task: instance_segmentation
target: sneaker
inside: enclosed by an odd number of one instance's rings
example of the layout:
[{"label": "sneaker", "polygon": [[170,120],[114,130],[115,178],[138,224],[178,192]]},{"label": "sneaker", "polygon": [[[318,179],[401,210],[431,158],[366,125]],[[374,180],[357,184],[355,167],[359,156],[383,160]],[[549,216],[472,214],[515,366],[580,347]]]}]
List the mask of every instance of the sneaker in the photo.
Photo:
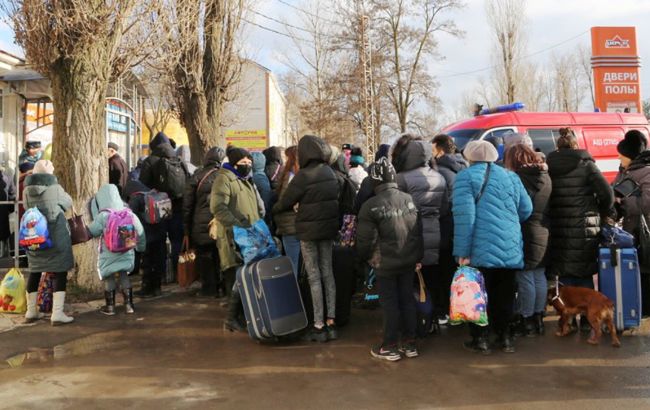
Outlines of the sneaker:
[{"label": "sneaker", "polygon": [[449,316],[450,315],[446,314],[445,315],[438,318],[438,324],[441,325],[447,325],[449,321]]},{"label": "sneaker", "polygon": [[373,346],[371,349],[371,355],[376,358],[394,362],[394,361],[398,361],[402,359],[400,352],[394,347]]},{"label": "sneaker", "polygon": [[335,325],[329,325],[325,327],[327,336],[327,340],[330,341],[337,340],[338,338],[338,333]]},{"label": "sneaker", "polygon": [[419,353],[415,343],[411,341],[411,342],[404,343],[399,350],[400,352],[408,358],[414,358],[419,356]]},{"label": "sneaker", "polygon": [[325,327],[321,328],[312,327],[305,336],[304,339],[307,341],[323,343],[328,341],[328,335],[327,331]]}]

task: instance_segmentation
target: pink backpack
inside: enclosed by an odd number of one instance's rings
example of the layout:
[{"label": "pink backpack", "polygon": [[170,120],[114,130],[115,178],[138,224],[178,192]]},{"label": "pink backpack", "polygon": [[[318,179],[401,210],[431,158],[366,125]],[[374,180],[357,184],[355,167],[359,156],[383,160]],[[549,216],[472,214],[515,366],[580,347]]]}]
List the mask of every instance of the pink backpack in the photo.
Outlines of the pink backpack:
[{"label": "pink backpack", "polygon": [[125,208],[121,210],[106,209],[102,210],[108,212],[108,216],[103,235],[105,245],[108,251],[116,253],[123,253],[135,248],[138,240],[138,236],[136,230],[134,220],[135,216],[130,209]]}]

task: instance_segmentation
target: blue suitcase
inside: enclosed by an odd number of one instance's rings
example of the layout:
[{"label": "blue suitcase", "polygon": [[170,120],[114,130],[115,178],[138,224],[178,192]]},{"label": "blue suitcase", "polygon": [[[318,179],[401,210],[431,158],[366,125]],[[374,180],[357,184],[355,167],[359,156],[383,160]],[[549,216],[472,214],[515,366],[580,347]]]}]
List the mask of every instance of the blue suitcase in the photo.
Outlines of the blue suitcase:
[{"label": "blue suitcase", "polygon": [[615,248],[616,261],[612,261],[612,252],[610,248],[600,248],[599,263],[599,290],[614,302],[615,308],[615,326],[620,331],[626,329],[640,326],[641,314],[641,296],[640,273],[636,248]]},{"label": "blue suitcase", "polygon": [[273,258],[266,259],[244,266],[237,271],[237,285],[240,292],[249,334],[254,340],[272,340],[277,337],[291,334],[304,329],[308,323],[298,284],[289,258],[285,256],[281,256]]}]

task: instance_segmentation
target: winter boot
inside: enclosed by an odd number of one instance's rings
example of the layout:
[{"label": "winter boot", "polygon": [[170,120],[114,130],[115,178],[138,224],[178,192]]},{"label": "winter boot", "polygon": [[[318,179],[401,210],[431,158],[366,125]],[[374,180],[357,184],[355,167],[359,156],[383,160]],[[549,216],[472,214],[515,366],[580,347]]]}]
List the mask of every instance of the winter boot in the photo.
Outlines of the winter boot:
[{"label": "winter boot", "polygon": [[245,329],[241,324],[239,320],[239,314],[241,307],[241,298],[239,292],[231,292],[229,299],[228,308],[228,316],[224,324],[225,329],[231,332],[243,332]]},{"label": "winter boot", "polygon": [[538,334],[536,329],[537,325],[537,321],[536,316],[532,316],[530,317],[523,318],[523,330],[524,336],[529,337],[534,337]]},{"label": "winter boot", "polygon": [[143,280],[141,286],[139,290],[134,292],[135,296],[142,298],[148,298],[153,297],[152,284],[148,281]]},{"label": "winter boot", "polygon": [[515,353],[515,350],[512,336],[510,334],[508,331],[502,332],[504,333],[499,334],[498,341],[499,346],[504,353]]},{"label": "winter boot", "polygon": [[71,323],[75,319],[64,314],[64,306],[66,291],[53,292],[53,303],[51,319],[51,325],[56,326]]},{"label": "winter boot", "polygon": [[543,336],[545,334],[544,317],[544,312],[539,312],[534,314],[535,325],[536,333]]},{"label": "winter boot", "polygon": [[35,322],[44,317],[44,314],[39,311],[37,304],[37,300],[38,292],[32,292],[27,294],[27,311],[25,315],[25,323],[31,323]]},{"label": "winter boot", "polygon": [[106,315],[110,316],[115,315],[115,290],[111,290],[113,291],[105,291],[104,293],[106,305],[100,308],[100,312]]},{"label": "winter boot", "polygon": [[123,290],[122,289],[122,294],[124,299],[124,303],[126,314],[131,314],[135,313],[133,299],[133,291],[130,287],[129,289]]}]

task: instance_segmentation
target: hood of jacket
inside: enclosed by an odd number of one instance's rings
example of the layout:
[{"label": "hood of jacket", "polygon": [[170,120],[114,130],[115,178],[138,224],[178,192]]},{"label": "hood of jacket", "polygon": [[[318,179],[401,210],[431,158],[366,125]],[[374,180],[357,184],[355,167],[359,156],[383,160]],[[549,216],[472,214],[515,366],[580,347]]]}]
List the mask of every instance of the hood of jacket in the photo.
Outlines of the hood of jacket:
[{"label": "hood of jacket", "polygon": [[457,173],[466,168],[468,165],[466,161],[461,154],[445,154],[440,157],[435,159],[436,163],[439,167],[444,167],[450,170],[455,173]]},{"label": "hood of jacket", "polygon": [[157,147],[153,150],[152,155],[157,156],[161,158],[173,158],[177,156],[176,152],[173,148],[170,143],[167,143],[163,142],[156,146]]},{"label": "hood of jacket", "polygon": [[99,189],[95,197],[96,202],[100,210],[104,209],[108,209],[119,210],[125,207],[116,186],[112,184],[103,184]]},{"label": "hood of jacket", "polygon": [[343,174],[344,175],[348,175],[348,171],[345,165],[345,159],[346,159],[344,154],[340,154],[337,158],[335,162],[330,165],[332,169]]},{"label": "hood of jacket", "polygon": [[310,162],[323,163],[328,163],[329,158],[331,153],[331,149],[327,143],[320,137],[309,135],[307,135],[300,139],[298,146],[298,152],[299,164],[301,168],[305,168]]},{"label": "hood of jacket", "polygon": [[209,167],[207,166],[221,165],[226,156],[225,152],[222,148],[218,147],[214,147],[207,151],[204,157],[203,162],[204,166]]},{"label": "hood of jacket", "polygon": [[252,169],[254,173],[264,173],[264,171],[266,164],[266,158],[264,154],[259,152],[253,152],[251,154],[253,161]]},{"label": "hood of jacket", "polygon": [[543,179],[545,175],[548,175],[548,166],[544,163],[540,164],[536,164],[533,166],[529,166],[523,167],[516,171],[516,174],[519,175],[523,182],[524,179],[530,182],[530,184],[525,184],[524,183],[525,187],[531,186],[538,187],[544,183]]},{"label": "hood of jacket", "polygon": [[628,171],[634,171],[632,170],[643,168],[649,165],[650,165],[650,151],[643,151],[631,162],[628,168]]},{"label": "hood of jacket", "polygon": [[561,149],[550,153],[547,158],[548,169],[551,176],[560,176],[565,175],[574,170],[583,162],[594,161],[592,157],[586,150],[576,149]]},{"label": "hood of jacket", "polygon": [[58,184],[58,181],[55,175],[50,174],[40,173],[36,173],[27,176],[25,180],[25,190],[27,190],[31,196],[39,196],[43,194],[47,189],[50,186]]},{"label": "hood of jacket", "polygon": [[148,187],[138,180],[129,180],[126,185],[124,191],[125,196],[128,197],[132,196],[134,193],[139,192],[146,192],[150,190]]},{"label": "hood of jacket", "polygon": [[187,163],[191,163],[191,151],[189,145],[182,145],[177,148],[176,153],[179,158],[184,162]]},{"label": "hood of jacket", "polygon": [[273,162],[277,163],[281,165],[283,164],[282,152],[281,148],[276,146],[272,146],[262,151],[267,163],[273,163]]},{"label": "hood of jacket", "polygon": [[396,172],[399,173],[408,171],[425,166],[431,160],[432,154],[432,146],[430,142],[416,140],[414,141],[410,141],[401,153],[398,158],[396,158],[394,163]]},{"label": "hood of jacket", "polygon": [[150,141],[149,146],[151,152],[152,152],[161,144],[165,143],[170,144],[170,140],[169,139],[164,132],[158,132],[152,140]]}]

